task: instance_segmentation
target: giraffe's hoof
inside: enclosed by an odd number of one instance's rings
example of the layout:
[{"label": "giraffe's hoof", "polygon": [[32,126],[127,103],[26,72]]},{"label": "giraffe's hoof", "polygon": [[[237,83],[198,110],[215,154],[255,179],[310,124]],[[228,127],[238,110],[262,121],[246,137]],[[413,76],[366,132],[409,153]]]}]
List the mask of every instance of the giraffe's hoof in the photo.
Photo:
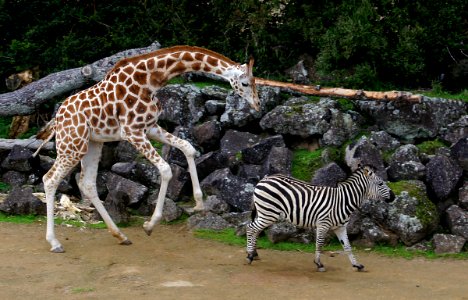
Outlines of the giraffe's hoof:
[{"label": "giraffe's hoof", "polygon": [[59,246],[53,247],[50,249],[50,252],[55,253],[63,253],[65,252],[64,248],[60,245]]},{"label": "giraffe's hoof", "polygon": [[152,234],[153,229],[149,224],[149,222],[145,222],[143,225],[143,228],[146,234],[149,236]]},{"label": "giraffe's hoof", "polygon": [[132,244],[131,240],[127,239],[126,239],[118,244],[123,245],[131,245]]},{"label": "giraffe's hoof", "polygon": [[198,204],[193,208],[194,212],[201,211],[203,211],[205,208],[203,204]]}]

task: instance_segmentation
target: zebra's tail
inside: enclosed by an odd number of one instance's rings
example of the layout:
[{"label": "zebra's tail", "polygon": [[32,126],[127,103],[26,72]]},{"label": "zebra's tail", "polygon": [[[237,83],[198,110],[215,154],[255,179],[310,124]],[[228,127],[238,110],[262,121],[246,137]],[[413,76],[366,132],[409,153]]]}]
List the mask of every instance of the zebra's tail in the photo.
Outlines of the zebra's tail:
[{"label": "zebra's tail", "polygon": [[251,209],[252,207],[251,215],[251,220],[254,221],[257,215],[257,211],[255,206],[253,202],[252,205]]}]

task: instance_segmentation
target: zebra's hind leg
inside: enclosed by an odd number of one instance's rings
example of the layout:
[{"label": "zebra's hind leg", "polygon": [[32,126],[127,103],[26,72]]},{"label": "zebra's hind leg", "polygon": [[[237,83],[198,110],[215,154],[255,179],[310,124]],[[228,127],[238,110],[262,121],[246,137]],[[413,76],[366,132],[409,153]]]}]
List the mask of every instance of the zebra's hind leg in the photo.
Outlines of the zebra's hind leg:
[{"label": "zebra's hind leg", "polygon": [[329,226],[321,225],[317,224],[316,237],[316,245],[315,258],[314,263],[316,264],[318,272],[325,272],[326,270],[323,264],[321,263],[320,258],[325,239],[325,237],[329,229]]},{"label": "zebra's hind leg", "polygon": [[247,254],[247,264],[251,264],[253,260],[258,260],[260,259],[257,252],[256,247],[257,239],[259,235],[261,232],[265,227],[259,225],[257,221],[258,220],[253,221],[247,225],[246,236],[247,234],[247,248],[246,246]]},{"label": "zebra's hind leg", "polygon": [[357,261],[352,252],[352,248],[350,244],[345,226],[341,226],[335,229],[334,230],[334,231],[339,240],[353,267],[355,267],[358,271],[362,271],[364,270],[364,266]]}]

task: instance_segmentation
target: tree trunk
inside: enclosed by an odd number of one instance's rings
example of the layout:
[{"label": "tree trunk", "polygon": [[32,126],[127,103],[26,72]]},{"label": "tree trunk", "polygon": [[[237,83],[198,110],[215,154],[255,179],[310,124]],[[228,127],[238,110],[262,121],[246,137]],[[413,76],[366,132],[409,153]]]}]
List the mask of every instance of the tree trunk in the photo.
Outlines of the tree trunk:
[{"label": "tree trunk", "polygon": [[71,69],[51,74],[20,89],[8,93],[0,94],[0,117],[32,114],[36,111],[36,107],[54,97],[63,95],[74,90],[82,88],[86,84],[98,82],[104,78],[105,74],[113,67],[115,63],[123,58],[150,52],[158,49],[162,46],[157,42],[155,42],[148,47],[132,49],[123,51],[80,68]]},{"label": "tree trunk", "polygon": [[338,88],[322,88],[319,86],[312,86],[287,83],[271,80],[260,78],[255,78],[256,85],[261,85],[277,87],[287,90],[297,91],[304,94],[313,95],[324,97],[341,97],[353,99],[370,100],[398,101],[397,100],[413,102],[420,102],[423,96],[419,95],[414,95],[410,92],[394,91],[381,92],[371,91],[357,90]]}]

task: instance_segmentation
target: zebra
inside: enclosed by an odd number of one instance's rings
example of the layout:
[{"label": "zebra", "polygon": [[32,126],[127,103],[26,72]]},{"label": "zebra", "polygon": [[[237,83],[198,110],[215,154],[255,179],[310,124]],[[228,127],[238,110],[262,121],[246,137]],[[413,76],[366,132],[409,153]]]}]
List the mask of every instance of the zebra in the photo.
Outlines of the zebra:
[{"label": "zebra", "polygon": [[254,190],[252,208],[252,220],[247,226],[247,263],[251,264],[254,259],[258,259],[258,254],[256,250],[256,243],[258,235],[267,227],[280,220],[286,220],[299,227],[316,227],[316,240],[315,263],[319,272],[324,272],[325,268],[320,259],[321,252],[327,232],[332,229],[338,238],[353,267],[361,272],[365,267],[357,261],[352,252],[346,229],[351,213],[360,206],[364,198],[385,200],[387,202],[392,202],[396,196],[370,166],[359,167],[344,181],[337,184],[337,187],[317,186],[285,175],[279,174],[268,176],[259,181]]}]

